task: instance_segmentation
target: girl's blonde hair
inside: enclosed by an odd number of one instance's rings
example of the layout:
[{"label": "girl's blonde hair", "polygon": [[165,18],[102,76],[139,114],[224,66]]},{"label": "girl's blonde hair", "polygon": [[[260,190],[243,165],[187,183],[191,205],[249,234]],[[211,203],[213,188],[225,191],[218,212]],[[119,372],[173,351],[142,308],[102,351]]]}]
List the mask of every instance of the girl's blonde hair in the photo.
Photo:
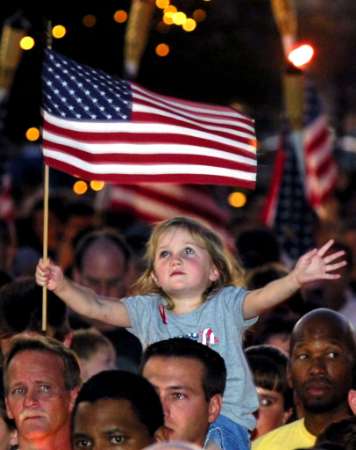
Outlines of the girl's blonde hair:
[{"label": "girl's blonde hair", "polygon": [[230,285],[241,285],[243,278],[243,271],[238,265],[235,259],[225,246],[219,236],[210,229],[198,221],[185,217],[177,217],[159,223],[155,226],[147,243],[146,248],[145,258],[147,266],[145,271],[133,286],[133,290],[135,294],[150,294],[159,293],[167,299],[169,309],[173,309],[173,303],[161,289],[157,286],[152,277],[154,269],[154,262],[159,240],[164,233],[173,228],[178,228],[183,229],[190,233],[194,240],[206,249],[219,273],[218,279],[209,286],[203,295],[203,300],[207,300],[208,296],[225,286]]}]

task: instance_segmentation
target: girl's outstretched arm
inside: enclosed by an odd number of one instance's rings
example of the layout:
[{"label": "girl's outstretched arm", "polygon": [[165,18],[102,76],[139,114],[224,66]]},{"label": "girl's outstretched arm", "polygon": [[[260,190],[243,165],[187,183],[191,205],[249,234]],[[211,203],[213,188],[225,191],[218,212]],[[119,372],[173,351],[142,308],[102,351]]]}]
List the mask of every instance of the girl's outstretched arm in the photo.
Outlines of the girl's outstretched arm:
[{"label": "girl's outstretched arm", "polygon": [[308,252],[299,258],[293,270],[287,275],[279,279],[272,281],[262,288],[250,291],[246,296],[243,306],[244,319],[248,319],[254,317],[275,306],[287,299],[292,295],[302,286],[308,283],[319,280],[331,280],[340,278],[340,274],[334,272],[347,264],[345,260],[341,259],[345,252],[339,251],[333,253],[327,254],[334,241],[330,240],[319,249],[314,249]]},{"label": "girl's outstretched arm", "polygon": [[130,322],[126,307],[119,299],[100,297],[92,290],[75,283],[65,277],[61,268],[50,261],[45,262],[41,259],[37,266],[35,275],[37,284],[41,286],[45,286],[52,291],[71,308],[78,313],[92,319],[96,319],[109,324],[124,327],[130,327]]}]

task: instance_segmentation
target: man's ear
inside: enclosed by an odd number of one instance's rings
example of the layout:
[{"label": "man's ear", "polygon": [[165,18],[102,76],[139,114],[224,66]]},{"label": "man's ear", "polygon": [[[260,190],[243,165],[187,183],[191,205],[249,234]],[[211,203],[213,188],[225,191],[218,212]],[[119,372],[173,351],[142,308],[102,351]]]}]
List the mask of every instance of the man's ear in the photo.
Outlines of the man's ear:
[{"label": "man's ear", "polygon": [[76,386],[78,387],[73,388],[70,392],[69,411],[71,412],[73,410],[76,398],[77,398],[80,388],[80,386]]},{"label": "man's ear", "polygon": [[14,419],[14,417],[10,409],[7,399],[6,395],[5,397],[5,401],[6,411],[7,416],[11,419]]},{"label": "man's ear", "polygon": [[209,402],[208,419],[209,424],[215,421],[220,414],[221,412],[223,399],[222,401],[222,395],[220,394],[215,394],[210,400]]},{"label": "man's ear", "polygon": [[289,361],[287,365],[287,370],[286,374],[287,380],[289,387],[293,389],[294,388],[293,383],[290,364]]},{"label": "man's ear", "polygon": [[348,402],[349,406],[353,413],[354,414],[356,415],[356,390],[352,389],[350,389],[348,393]]}]

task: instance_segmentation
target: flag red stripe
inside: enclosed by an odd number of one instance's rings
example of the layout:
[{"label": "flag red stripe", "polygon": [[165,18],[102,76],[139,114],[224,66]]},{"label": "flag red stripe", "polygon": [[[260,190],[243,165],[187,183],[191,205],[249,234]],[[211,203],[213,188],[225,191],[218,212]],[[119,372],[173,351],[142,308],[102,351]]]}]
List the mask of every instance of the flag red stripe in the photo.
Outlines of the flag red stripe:
[{"label": "flag red stripe", "polygon": [[[132,119],[133,122],[142,123],[154,123],[161,122],[159,123],[175,126],[183,126],[188,129],[205,132],[214,132],[214,135],[220,136],[229,139],[234,139],[240,142],[244,143],[249,144],[255,140],[250,136],[239,136],[235,134],[230,133],[229,130],[223,131],[212,129],[212,124],[206,124],[188,123],[181,120],[177,118],[173,118],[162,116],[160,114],[141,112],[133,112]],[[246,134],[250,134],[249,131],[239,127],[235,127],[230,130],[240,132]],[[226,129],[226,125],[219,125],[215,125]]]},{"label": "flag red stripe", "polygon": [[229,219],[229,214],[224,210],[216,205],[214,201],[210,199],[207,193],[203,195],[195,195],[195,194],[193,189],[185,188],[186,192],[186,196],[182,199],[177,198],[177,196],[167,193],[162,190],[151,189],[148,185],[136,185],[134,186],[130,186],[130,191],[136,195],[139,195],[148,199],[153,199],[167,205],[172,204],[176,208],[180,209],[184,213],[188,213],[194,211],[195,214],[205,218],[207,220],[214,222],[219,222],[224,223]]},{"label": "flag red stripe", "polygon": [[[136,83],[131,83],[133,93],[133,97],[136,102],[143,101],[137,97],[137,94],[144,95],[147,100],[160,101],[162,105],[166,105],[180,110],[194,112],[200,115],[204,115],[212,117],[221,117],[230,118],[250,126],[254,128],[254,120],[248,117],[243,115],[231,107],[216,105],[212,105],[204,103],[194,102],[187,100],[179,99],[151,92],[142,87],[135,84]],[[199,108],[199,112],[196,112],[197,108]]]},{"label": "flag red stripe", "polygon": [[220,176],[201,174],[203,175],[186,173],[180,174],[121,174],[113,173],[99,174],[94,172],[90,172],[55,159],[44,156],[44,159],[46,164],[58,170],[64,171],[78,177],[81,177],[88,180],[94,179],[112,183],[123,184],[133,184],[141,182],[154,182],[186,184],[190,184],[194,183],[199,184],[213,184],[231,186],[239,186],[247,188],[252,188],[256,185],[254,181],[243,179],[238,179],[234,177]]},{"label": "flag red stripe", "polygon": [[282,147],[283,144],[281,140],[275,159],[274,167],[273,169],[272,180],[267,197],[267,198],[262,211],[262,222],[269,226],[273,226],[274,221],[275,217],[278,200],[279,192],[281,187],[283,174],[283,170],[286,157],[285,153]]},{"label": "flag red stripe", "polygon": [[[185,136],[181,134],[161,133],[111,133],[105,132],[77,131],[54,125],[48,122],[44,122],[44,130],[54,134],[82,142],[99,143],[113,143],[117,142],[122,143],[144,144],[148,142],[154,144],[182,144],[215,149],[222,150],[230,153],[248,157],[255,160],[255,154],[246,150],[241,149],[219,142],[192,136]],[[250,141],[246,140],[246,143],[252,145]]]}]

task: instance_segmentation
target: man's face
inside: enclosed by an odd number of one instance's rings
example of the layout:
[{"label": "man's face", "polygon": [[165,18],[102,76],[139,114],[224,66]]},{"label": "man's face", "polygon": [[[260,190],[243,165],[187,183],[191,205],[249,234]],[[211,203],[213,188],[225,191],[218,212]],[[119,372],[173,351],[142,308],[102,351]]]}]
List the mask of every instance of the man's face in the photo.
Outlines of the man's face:
[{"label": "man's face", "polygon": [[126,276],[124,255],[115,245],[108,242],[104,244],[98,242],[91,245],[87,250],[83,259],[81,271],[76,273],[76,281],[91,288],[99,295],[120,298],[124,296],[126,292]]},{"label": "man's face", "polygon": [[20,437],[24,439],[39,439],[43,437],[60,435],[63,431],[69,432],[70,413],[75,399],[76,392],[65,390],[63,375],[63,364],[58,356],[45,352],[26,350],[15,355],[11,361],[7,373],[7,386],[6,403],[8,416],[15,420]]},{"label": "man's face", "polygon": [[178,357],[167,357],[153,356],[146,363],[143,370],[143,376],[153,384],[157,391],[160,397],[164,412],[166,433],[168,440],[185,440],[196,444],[202,446],[210,423],[214,421],[220,412],[221,402],[221,395],[216,395],[209,401],[206,400],[203,388],[203,383],[204,369],[201,362],[192,358]]},{"label": "man's face", "polygon": [[347,395],[352,383],[352,356],[345,336],[337,326],[332,326],[332,323],[316,324],[311,321],[296,338],[292,348],[289,371],[290,380],[305,410],[314,413],[330,411],[340,408],[347,404]]},{"label": "man's face", "polygon": [[140,420],[127,399],[101,399],[93,403],[87,402],[83,402],[79,403],[74,420],[72,441],[73,443],[73,450],[87,449],[94,450],[139,450],[153,443],[154,439],[150,436],[146,426]]}]

